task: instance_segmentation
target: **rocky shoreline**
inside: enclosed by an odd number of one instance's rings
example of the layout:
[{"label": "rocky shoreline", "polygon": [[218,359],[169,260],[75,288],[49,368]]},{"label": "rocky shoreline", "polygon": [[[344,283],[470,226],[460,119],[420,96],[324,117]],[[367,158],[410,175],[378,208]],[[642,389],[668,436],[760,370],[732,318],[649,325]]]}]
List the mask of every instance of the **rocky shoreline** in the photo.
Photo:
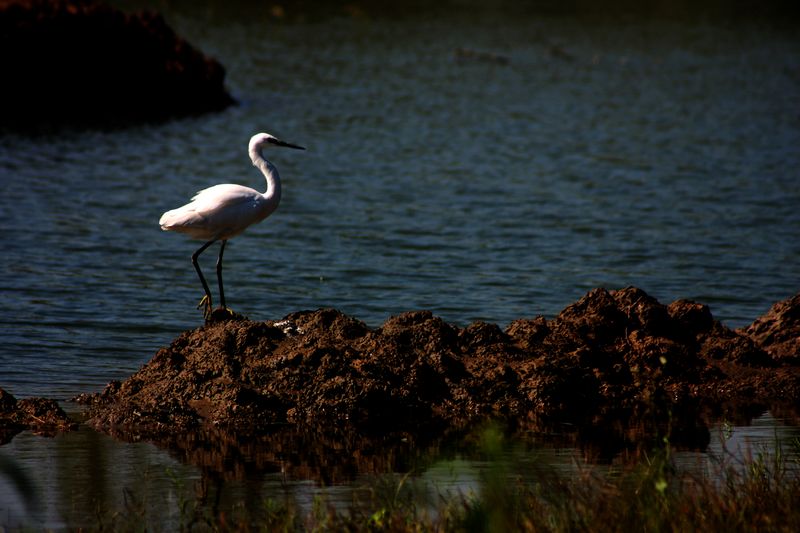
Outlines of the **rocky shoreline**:
[{"label": "rocky shoreline", "polygon": [[[500,419],[520,426],[550,420],[596,421],[603,418],[664,420],[668,416],[688,420],[702,413],[727,413],[731,417],[768,408],[794,418],[800,405],[800,294],[774,305],[769,312],[745,328],[733,331],[714,319],[707,305],[681,299],[665,306],[636,287],[617,290],[594,289],[550,320],[541,317],[514,320],[504,331],[494,324],[479,322],[460,329],[425,311],[407,312],[391,318],[375,329],[332,308],[294,313],[279,321],[256,322],[244,319],[216,321],[180,335],[127,380],[111,382],[101,393],[81,395],[90,427],[124,438],[163,441],[194,431],[229,432],[241,437],[264,435],[277,427],[354,429],[381,432],[463,427],[480,420]],[[22,405],[46,400],[15,400],[6,393],[1,398],[0,428],[43,428],[40,415],[26,418]],[[71,427],[67,416],[55,415],[47,427],[63,430]]]},{"label": "rocky shoreline", "polygon": [[78,423],[70,419],[55,400],[42,398],[30,398],[18,400],[0,387],[0,445],[7,443],[18,433],[24,430],[30,430],[43,435],[51,436],[61,432],[68,431],[78,428]]}]

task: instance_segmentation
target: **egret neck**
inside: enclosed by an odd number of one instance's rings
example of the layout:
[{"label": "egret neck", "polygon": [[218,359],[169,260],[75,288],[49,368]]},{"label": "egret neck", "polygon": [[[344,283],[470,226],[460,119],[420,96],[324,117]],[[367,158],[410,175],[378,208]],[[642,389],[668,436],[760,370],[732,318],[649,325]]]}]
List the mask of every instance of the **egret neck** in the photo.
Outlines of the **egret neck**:
[{"label": "egret neck", "polygon": [[277,207],[281,198],[281,184],[279,175],[277,169],[273,164],[263,157],[259,146],[250,146],[249,153],[253,165],[260,169],[266,180],[267,184],[267,189],[263,195],[267,203],[267,215],[274,211]]}]

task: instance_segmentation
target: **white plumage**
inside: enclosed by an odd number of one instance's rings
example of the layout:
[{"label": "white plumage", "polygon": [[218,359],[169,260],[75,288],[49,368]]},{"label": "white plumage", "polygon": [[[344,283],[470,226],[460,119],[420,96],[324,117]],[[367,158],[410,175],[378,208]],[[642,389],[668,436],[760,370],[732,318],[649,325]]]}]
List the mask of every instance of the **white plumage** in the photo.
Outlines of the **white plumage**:
[{"label": "white plumage", "polygon": [[279,198],[272,194],[263,194],[253,189],[235,184],[220,184],[200,191],[193,197],[191,202],[179,208],[164,213],[159,222],[163,230],[174,231],[187,234],[196,239],[215,240],[226,240],[241,233],[249,226],[262,220],[271,214],[278,206]]},{"label": "white plumage", "polygon": [[265,219],[277,209],[281,196],[281,186],[280,177],[275,166],[263,157],[261,150],[268,144],[298,149],[305,148],[284,142],[267,133],[258,133],[250,139],[248,150],[252,163],[262,171],[267,183],[267,191],[261,193],[251,188],[235,184],[220,184],[199,191],[187,205],[163,213],[159,221],[162,230],[183,233],[193,238],[207,240],[205,244],[193,254],[192,261],[203,285],[205,295],[200,304],[205,307],[204,312],[205,317],[210,319],[212,307],[210,291],[197,261],[200,254],[214,242],[222,241],[217,266],[217,274],[222,309],[226,309],[222,280],[222,258],[227,240],[242,233],[246,228]]}]

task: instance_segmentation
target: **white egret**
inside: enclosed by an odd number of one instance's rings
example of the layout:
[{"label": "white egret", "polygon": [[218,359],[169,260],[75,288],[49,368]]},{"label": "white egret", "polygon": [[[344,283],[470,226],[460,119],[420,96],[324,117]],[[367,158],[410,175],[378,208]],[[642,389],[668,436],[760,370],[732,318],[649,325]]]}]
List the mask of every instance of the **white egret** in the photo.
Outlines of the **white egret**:
[{"label": "white egret", "polygon": [[204,316],[208,321],[212,314],[212,299],[210,290],[198,263],[199,255],[216,241],[222,241],[216,266],[221,308],[227,311],[223,289],[222,272],[222,259],[227,240],[241,233],[248,227],[263,220],[275,211],[279,204],[281,196],[281,181],[276,167],[261,154],[262,148],[271,145],[305,150],[304,147],[284,142],[267,133],[258,133],[250,139],[248,150],[252,164],[261,170],[267,182],[267,190],[263,194],[251,188],[235,184],[219,184],[200,191],[192,199],[190,203],[176,209],[165,212],[160,218],[159,223],[162,230],[184,233],[193,238],[207,240],[192,256],[192,261],[202,284],[205,294],[198,307],[204,306]]}]

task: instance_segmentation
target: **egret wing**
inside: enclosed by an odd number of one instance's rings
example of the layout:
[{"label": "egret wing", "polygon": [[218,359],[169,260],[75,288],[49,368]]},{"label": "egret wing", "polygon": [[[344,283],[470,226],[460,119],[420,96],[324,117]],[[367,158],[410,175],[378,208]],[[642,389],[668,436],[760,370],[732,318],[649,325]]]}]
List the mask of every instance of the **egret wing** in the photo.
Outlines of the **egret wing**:
[{"label": "egret wing", "polygon": [[250,188],[232,184],[221,184],[199,191],[188,204],[163,214],[160,223],[162,228],[189,234],[197,238],[212,239],[229,238],[239,233],[252,223],[258,207],[263,200],[261,194]]},{"label": "egret wing", "polygon": [[251,188],[233,184],[220,184],[201,190],[192,198],[192,202],[186,205],[192,205],[195,211],[207,214],[224,210],[228,208],[233,207],[245,202],[252,201],[256,198],[261,196],[260,193]]}]

